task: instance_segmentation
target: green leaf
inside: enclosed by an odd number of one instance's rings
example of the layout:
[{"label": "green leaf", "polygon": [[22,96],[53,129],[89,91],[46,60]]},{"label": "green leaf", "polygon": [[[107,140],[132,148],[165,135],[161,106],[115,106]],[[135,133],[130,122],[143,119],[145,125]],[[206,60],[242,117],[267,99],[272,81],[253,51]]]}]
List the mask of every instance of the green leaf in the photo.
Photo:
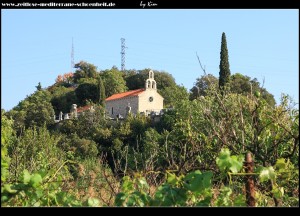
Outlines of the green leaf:
[{"label": "green leaf", "polygon": [[230,164],[230,153],[229,149],[225,148],[226,149],[222,149],[218,157],[217,156],[216,162],[218,166],[221,171],[225,171],[228,166],[229,168]]},{"label": "green leaf", "polygon": [[283,197],[284,193],[284,188],[282,187],[274,187],[272,191],[273,194],[275,198],[279,199],[279,198]]},{"label": "green leaf", "polygon": [[1,198],[1,205],[8,200],[8,196],[4,195],[2,195]]},{"label": "green leaf", "polygon": [[189,173],[184,179],[187,183],[185,184],[186,188],[193,192],[202,192],[206,189],[210,189],[211,187],[211,178],[213,174],[212,172],[206,172],[202,174],[201,173],[198,169],[197,171]]},{"label": "green leaf", "polygon": [[39,189],[38,188],[35,192],[35,193],[37,197],[37,198],[41,198],[43,195],[43,190]]},{"label": "green leaf", "polygon": [[31,176],[29,172],[27,172],[29,171],[25,169],[25,171],[24,169],[21,175],[20,180],[20,181],[24,183],[24,184],[28,184],[30,182]]},{"label": "green leaf", "polygon": [[267,168],[263,167],[260,172],[259,177],[261,182],[263,182],[269,180],[275,180],[275,175],[276,177],[274,170],[275,169],[271,166]]},{"label": "green leaf", "polygon": [[149,187],[146,180],[144,179],[146,178],[141,178],[139,179],[138,180],[138,184],[139,188],[147,188],[145,189],[149,188]]},{"label": "green leaf", "polygon": [[126,194],[122,192],[121,192],[117,194],[115,200],[115,205],[118,206],[122,206],[127,197],[127,194]]},{"label": "green leaf", "polygon": [[243,165],[243,158],[235,156],[231,156],[230,164],[230,168],[229,168],[232,172],[233,173],[237,173],[242,169]]},{"label": "green leaf", "polygon": [[88,201],[88,206],[93,207],[100,206],[100,201],[96,198],[89,198]]},{"label": "green leaf", "polygon": [[38,187],[42,182],[42,178],[40,174],[35,174],[31,177],[30,182],[30,184],[34,187]]},{"label": "green leaf", "polygon": [[276,167],[280,170],[282,169],[286,169],[287,165],[284,158],[281,158],[277,160],[275,166]]},{"label": "green leaf", "polygon": [[237,195],[234,199],[234,206],[246,206],[246,203],[244,194],[241,194]]},{"label": "green leaf", "polygon": [[122,190],[125,192],[129,192],[133,190],[134,190],[134,185],[130,178],[131,177],[125,176],[123,179],[124,183],[123,181],[122,188]]},{"label": "green leaf", "polygon": [[225,171],[229,169],[232,173],[236,173],[240,171],[242,169],[243,165],[244,158],[242,155],[234,156],[230,156],[230,152],[229,149],[225,148],[226,149],[222,149],[219,155],[219,157],[217,157],[216,162],[220,170],[224,172]]},{"label": "green leaf", "polygon": [[38,174],[40,174],[43,179],[48,173],[46,169],[42,169],[40,170],[39,170]]},{"label": "green leaf", "polygon": [[176,175],[171,173],[168,173],[167,183],[171,185],[176,185],[177,181],[178,181]]},{"label": "green leaf", "polygon": [[36,207],[40,207],[40,202],[38,201],[39,202],[35,202],[33,206]]},{"label": "green leaf", "polygon": [[17,190],[12,189],[11,186],[13,185],[9,184],[5,184],[3,188],[4,189],[3,192],[7,192],[11,194],[13,194],[17,193]]}]

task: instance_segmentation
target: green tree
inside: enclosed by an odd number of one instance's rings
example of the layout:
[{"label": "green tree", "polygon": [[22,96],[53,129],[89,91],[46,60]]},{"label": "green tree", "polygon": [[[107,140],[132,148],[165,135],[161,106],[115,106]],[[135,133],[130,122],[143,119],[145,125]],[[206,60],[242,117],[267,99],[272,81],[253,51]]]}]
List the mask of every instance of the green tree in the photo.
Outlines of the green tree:
[{"label": "green tree", "polygon": [[177,103],[179,103],[183,100],[187,100],[189,97],[189,95],[186,88],[184,86],[180,86],[177,85],[173,86],[167,87],[160,91],[161,95],[164,97],[164,105],[165,107],[176,106]]},{"label": "green tree", "polygon": [[220,62],[219,69],[220,67],[219,78],[219,88],[223,90],[226,84],[229,83],[230,79],[230,69],[227,45],[226,36],[224,32],[222,34],[221,50],[220,55]]},{"label": "green tree", "polygon": [[84,61],[80,61],[79,63],[75,64],[76,71],[75,72],[73,78],[75,83],[78,83],[79,80],[83,78],[96,78],[97,76],[97,67],[95,65],[88,63]]},{"label": "green tree", "polygon": [[78,104],[81,105],[86,105],[86,103],[89,99],[90,100],[95,103],[97,102],[98,94],[98,88],[96,84],[88,83],[82,83],[76,88],[75,92],[78,100]]},{"label": "green tree", "polygon": [[261,87],[259,82],[258,82],[256,78],[252,79],[250,77],[242,75],[243,74],[237,73],[235,74],[233,74],[230,78],[230,86],[231,92],[241,94],[248,95],[252,93],[253,94],[256,92],[260,92],[262,98],[266,100],[266,101],[269,105],[274,106],[276,103],[273,95],[268,92],[265,88]]},{"label": "green tree", "polygon": [[206,91],[213,86],[217,86],[218,82],[218,79],[214,76],[211,74],[206,74],[208,75],[204,75],[199,78],[196,79],[196,83],[194,85],[190,90],[190,99],[192,100],[200,97],[201,96],[205,96],[207,95]]},{"label": "green tree", "polygon": [[[145,88],[145,83],[146,79],[148,79],[150,69],[147,68],[142,70],[136,71],[128,71],[125,77],[126,83],[127,86],[129,90],[139,89],[141,88]],[[176,86],[176,84],[175,80],[172,75],[166,72],[162,71],[153,70],[154,74],[154,79],[155,79],[157,83],[157,87],[158,91],[164,90],[164,89],[168,87],[172,87]]]},{"label": "green tree", "polygon": [[109,70],[105,70],[101,73],[101,77],[103,81],[103,83],[105,87],[105,91],[106,97],[108,97],[116,93],[119,93],[127,91],[126,83],[124,79],[123,78],[123,73],[119,71],[116,67],[114,67]]},{"label": "green tree", "polygon": [[75,92],[74,88],[70,87],[71,88],[67,88],[63,86],[56,86],[52,88],[52,96],[51,103],[53,106],[54,110],[57,115],[61,111],[64,113],[69,113],[71,108],[72,104],[76,104],[78,100],[76,95]]},{"label": "green tree", "polygon": [[45,124],[48,126],[54,123],[54,110],[50,101],[51,99],[51,95],[49,91],[45,90],[41,90],[34,93],[26,98],[10,111],[9,110],[8,115],[13,117],[15,129],[19,132],[23,127],[27,128],[35,126],[41,127]]},{"label": "green tree", "polygon": [[99,76],[98,79],[98,101],[101,106],[104,106],[105,104],[105,88],[103,82],[101,78],[101,76]]},{"label": "green tree", "polygon": [[[257,91],[261,93],[261,98],[265,99],[268,104],[272,106],[274,106],[276,102],[275,101],[274,96],[265,89],[266,88],[261,87],[261,85],[257,80],[256,78],[252,79],[239,73],[237,73],[230,76],[230,83],[229,81],[230,91],[233,93],[241,94],[245,95],[249,95],[253,94]],[[218,79],[214,76],[210,74],[206,75],[204,75],[199,78],[197,78],[196,82],[193,87],[193,88],[190,89],[190,100],[192,100],[198,98],[202,96],[207,96],[207,92],[217,88],[218,83]]]}]

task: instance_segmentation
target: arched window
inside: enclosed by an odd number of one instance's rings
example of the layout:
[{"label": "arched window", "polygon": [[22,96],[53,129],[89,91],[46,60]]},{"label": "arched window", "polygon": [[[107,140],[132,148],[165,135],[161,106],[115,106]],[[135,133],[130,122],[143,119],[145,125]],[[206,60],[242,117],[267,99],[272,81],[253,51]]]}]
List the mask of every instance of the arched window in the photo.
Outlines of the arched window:
[{"label": "arched window", "polygon": [[151,70],[149,73],[149,77],[150,79],[154,79],[153,71]]},{"label": "arched window", "polygon": [[147,83],[147,88],[151,88],[151,82],[149,80]]},{"label": "arched window", "polygon": [[152,89],[156,89],[156,82],[154,81],[152,81]]}]

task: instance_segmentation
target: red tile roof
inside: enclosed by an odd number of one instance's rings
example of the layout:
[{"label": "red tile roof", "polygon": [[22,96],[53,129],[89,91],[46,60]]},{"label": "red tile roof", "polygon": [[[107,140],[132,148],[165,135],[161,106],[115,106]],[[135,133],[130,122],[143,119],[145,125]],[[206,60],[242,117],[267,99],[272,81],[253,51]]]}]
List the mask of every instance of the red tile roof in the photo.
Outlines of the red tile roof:
[{"label": "red tile roof", "polygon": [[79,107],[77,109],[78,114],[80,112],[86,111],[86,110],[90,109],[91,105],[85,105],[87,106]]},{"label": "red tile roof", "polygon": [[136,96],[145,91],[145,89],[136,89],[138,90],[133,90],[121,93],[118,93],[111,96],[106,99],[106,101],[109,101],[123,98],[132,96]]}]

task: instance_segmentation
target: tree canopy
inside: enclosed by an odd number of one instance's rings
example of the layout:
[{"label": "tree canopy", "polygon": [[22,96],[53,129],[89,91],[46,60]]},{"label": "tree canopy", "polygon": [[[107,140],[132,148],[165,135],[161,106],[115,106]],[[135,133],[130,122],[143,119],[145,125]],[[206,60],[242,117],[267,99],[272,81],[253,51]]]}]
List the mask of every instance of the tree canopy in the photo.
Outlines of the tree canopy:
[{"label": "tree canopy", "polygon": [[[218,87],[218,79],[210,74],[198,78],[189,95],[185,88],[176,84],[174,78],[166,72],[155,72],[159,92],[165,98],[165,107],[174,106],[169,109],[163,109],[163,114],[158,120],[152,116],[136,115],[129,115],[124,119],[111,120],[105,113],[103,101],[106,96],[133,88],[144,88],[145,81],[148,77],[148,69],[138,71],[130,70],[122,72],[115,67],[106,70],[90,74],[82,69],[75,83],[72,75],[60,78],[49,88],[36,90],[32,95],[28,96],[9,112],[1,111],[1,206],[189,206],[246,206],[245,177],[255,176],[257,206],[299,206],[299,110],[294,108],[290,97],[283,95],[280,104],[276,105],[273,97],[257,80],[238,73],[230,76],[228,84],[230,90],[223,94]],[[53,114],[60,111],[69,112],[72,102],[81,106],[87,103],[94,105],[92,109],[79,112],[77,118],[65,119],[54,124]],[[245,173],[244,159],[246,152],[251,152],[255,159],[255,170]],[[155,191],[149,194],[150,186]]]},{"label": "tree canopy", "polygon": [[75,64],[76,71],[75,72],[73,78],[75,83],[77,83],[80,79],[85,78],[96,78],[97,76],[97,67],[95,65],[88,63],[84,61],[80,61],[79,63]]},{"label": "tree canopy", "polygon": [[[252,79],[248,76],[245,76],[239,73],[237,73],[232,75],[231,74],[230,79],[228,85],[230,88],[230,92],[239,94],[248,95],[253,94],[258,91],[259,92],[260,92],[262,98],[266,100],[269,105],[274,106],[276,102],[275,101],[274,96],[265,89],[266,88],[261,87],[261,85],[257,80],[256,78]],[[206,96],[209,89],[213,87],[215,90],[218,82],[218,79],[214,76],[210,74],[207,75],[204,75],[199,78],[197,78],[197,80],[194,86],[190,90],[190,99],[192,100],[200,97],[201,96]]]},{"label": "tree canopy", "polygon": [[49,125],[54,123],[54,110],[50,101],[51,99],[51,94],[46,90],[37,90],[36,92],[26,98],[22,101],[8,113],[14,119],[15,127],[18,131],[24,128],[23,127],[27,128],[35,126],[42,127],[44,124]]},{"label": "tree canopy", "polygon": [[123,78],[123,73],[115,67],[110,68],[112,69],[101,71],[100,75],[104,85],[105,89],[105,93],[106,97],[108,97],[116,93],[119,93],[127,91],[127,88],[125,80]]}]

